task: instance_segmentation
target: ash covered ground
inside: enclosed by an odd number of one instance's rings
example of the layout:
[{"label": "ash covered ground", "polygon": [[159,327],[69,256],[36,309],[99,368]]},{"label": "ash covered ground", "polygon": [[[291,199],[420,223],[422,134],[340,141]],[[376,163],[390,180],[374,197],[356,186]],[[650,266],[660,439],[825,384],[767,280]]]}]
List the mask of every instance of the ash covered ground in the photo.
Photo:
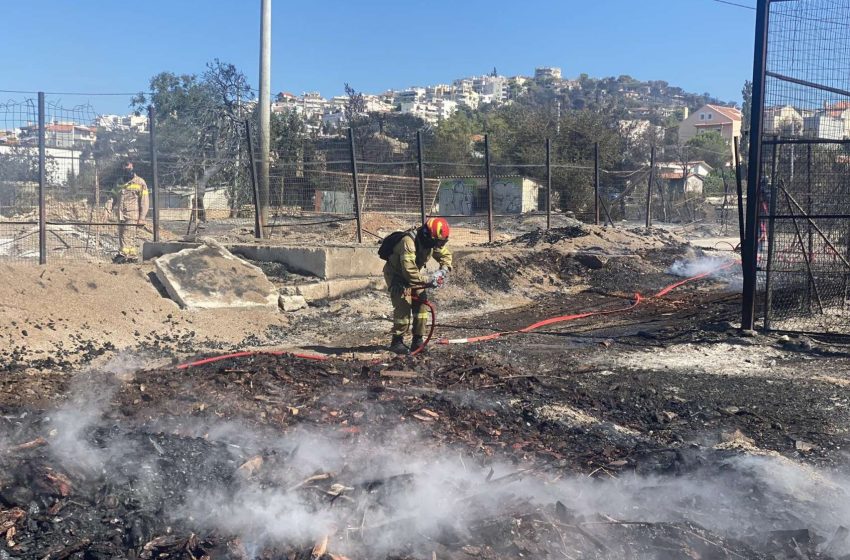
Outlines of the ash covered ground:
[{"label": "ash covered ground", "polygon": [[[136,337],[122,332],[123,344],[77,361],[57,356],[62,329],[51,330],[38,355],[24,350],[6,356],[0,391],[0,524],[3,558],[424,558],[846,558],[850,553],[847,459],[849,360],[841,341],[795,336],[743,336],[734,326],[739,307],[733,270],[646,301],[629,312],[592,317],[475,345],[432,345],[423,357],[395,358],[380,352],[389,325],[384,294],[367,292],[282,317],[252,337],[251,328],[264,318],[247,314],[217,337],[215,314],[184,316],[164,304],[135,319],[146,327]],[[469,257],[438,297],[438,335],[451,338],[514,330],[551,315],[624,308],[638,293],[651,294],[705,263],[724,262],[733,255],[703,254],[667,233],[612,232],[590,226],[524,237]],[[254,356],[179,370],[175,365],[197,355],[268,344],[329,354],[333,359],[317,363],[284,356]],[[140,348],[138,341],[165,335],[182,320],[202,334]],[[102,349],[103,335],[69,327],[80,340]],[[37,317],[19,312],[16,320],[30,330]]]}]

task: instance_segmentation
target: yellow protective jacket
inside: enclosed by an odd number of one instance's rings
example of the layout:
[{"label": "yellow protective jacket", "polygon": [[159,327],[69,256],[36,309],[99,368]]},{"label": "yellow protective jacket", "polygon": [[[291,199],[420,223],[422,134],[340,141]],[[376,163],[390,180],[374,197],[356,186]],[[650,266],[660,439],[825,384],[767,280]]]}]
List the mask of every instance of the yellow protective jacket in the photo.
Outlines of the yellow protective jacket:
[{"label": "yellow protective jacket", "polygon": [[121,221],[128,219],[136,220],[145,218],[149,209],[149,193],[148,188],[144,179],[135,174],[131,180],[119,186],[118,197],[119,207],[119,218]]},{"label": "yellow protective jacket", "polygon": [[384,273],[389,285],[399,285],[405,288],[421,286],[429,281],[421,271],[432,257],[442,268],[451,271],[452,267],[452,254],[446,247],[430,249],[415,242],[417,229],[413,228],[395,246],[384,267]]}]

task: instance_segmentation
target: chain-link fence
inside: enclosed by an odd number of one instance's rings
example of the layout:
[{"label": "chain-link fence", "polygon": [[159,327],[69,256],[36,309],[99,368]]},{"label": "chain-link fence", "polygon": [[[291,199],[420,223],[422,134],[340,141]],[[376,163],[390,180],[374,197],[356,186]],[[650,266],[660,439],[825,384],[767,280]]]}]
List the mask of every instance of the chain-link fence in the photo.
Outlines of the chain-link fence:
[{"label": "chain-link fence", "polygon": [[31,136],[32,127],[38,127],[39,108],[35,99],[27,99],[21,101],[11,100],[0,105],[0,141],[0,235],[0,255],[4,260],[15,259],[39,258],[39,162],[38,139]]},{"label": "chain-link fence", "polygon": [[[301,139],[278,150],[284,157],[270,160],[270,217],[264,228],[266,237],[284,242],[349,243],[359,240],[373,243],[393,231],[414,227],[425,217],[444,216],[452,226],[452,243],[458,245],[478,244],[501,240],[563,222],[563,208],[571,203],[562,196],[578,201],[594,194],[594,170],[592,161],[580,164],[551,162],[547,167],[545,139],[539,144],[540,164],[488,162],[489,150],[484,138],[480,139],[480,154],[462,161],[441,161],[439,147],[434,139],[413,132],[408,142],[352,129],[350,135],[305,141]],[[575,215],[593,221],[592,209],[582,207]],[[255,165],[263,165],[261,154],[254,152]],[[547,180],[550,175],[552,183],[551,194]]]},{"label": "chain-link fence", "polygon": [[751,273],[745,289],[745,325],[751,308],[767,329],[848,332],[848,291],[850,276],[850,103],[850,8],[848,2],[800,0],[793,2],[765,2],[759,6],[759,29],[766,41],[766,50],[756,56],[756,76],[761,82],[754,85],[754,111],[761,134],[755,136],[750,160],[759,163],[752,171],[749,198],[751,209],[744,268]]},{"label": "chain-link fence", "polygon": [[[691,162],[685,161],[684,180],[665,174],[663,154],[656,163],[646,149],[645,161],[624,170],[621,166],[610,169],[601,164],[599,143],[575,133],[516,138],[481,134],[447,140],[431,128],[389,135],[370,126],[354,126],[342,134],[294,133],[274,118],[272,151],[265,156],[259,151],[255,109],[250,103],[235,104],[224,111],[201,107],[186,111],[157,111],[134,99],[135,114],[122,116],[100,114],[91,105],[43,94],[23,97],[0,105],[0,258],[7,260],[109,260],[126,244],[136,246],[146,241],[195,240],[201,235],[232,243],[262,241],[283,244],[374,243],[393,231],[413,227],[429,216],[444,216],[453,227],[452,245],[471,245],[502,241],[529,232],[565,225],[571,219],[613,225],[622,221],[694,221],[702,219],[695,202],[703,192],[688,192]],[[139,220],[127,220],[121,206],[127,161],[147,184],[151,210]]]},{"label": "chain-link fence", "polygon": [[[7,260],[38,260],[42,262],[54,258],[85,260],[99,260],[112,257],[118,250],[118,223],[113,211],[118,172],[123,162],[133,157],[138,150],[150,147],[143,138],[120,155],[108,152],[99,154],[97,144],[97,115],[90,105],[83,104],[66,107],[58,100],[52,100],[40,95],[0,104],[0,258]],[[143,226],[134,223],[125,227],[142,232]],[[145,173],[145,164],[139,160],[139,172]]]}]

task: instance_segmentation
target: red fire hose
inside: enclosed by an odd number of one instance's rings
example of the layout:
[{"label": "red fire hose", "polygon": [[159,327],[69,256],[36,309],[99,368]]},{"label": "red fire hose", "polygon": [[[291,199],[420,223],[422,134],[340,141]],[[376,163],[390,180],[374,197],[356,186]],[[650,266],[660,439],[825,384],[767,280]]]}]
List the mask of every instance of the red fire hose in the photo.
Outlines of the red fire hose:
[{"label": "red fire hose", "polygon": [[410,353],[410,357],[416,355],[422,352],[431,340],[436,326],[436,310],[433,304],[429,301],[423,301],[414,296],[412,300],[426,306],[429,310],[431,317],[431,323],[429,331],[422,345],[417,349]]},{"label": "red fire hose", "polygon": [[[636,291],[634,301],[629,305],[621,308],[603,311],[589,312],[559,316],[540,321],[518,330],[501,332],[475,337],[456,339],[439,339],[437,343],[443,345],[452,344],[464,344],[480,342],[496,339],[508,335],[528,333],[548,325],[572,321],[589,317],[621,313],[633,310],[647,299]],[[737,260],[716,268],[681,280],[665,287],[648,299],[660,298],[679,287],[687,283],[707,277],[719,271],[727,269],[738,264]]]},{"label": "red fire hose", "polygon": [[[499,332],[481,336],[456,339],[441,339],[437,341],[440,345],[474,343],[497,339],[503,336],[528,333],[548,325],[572,321],[589,317],[623,313],[634,309],[647,299],[636,291],[633,301],[627,306],[616,309],[565,315],[545,319],[532,324],[518,330]],[[228,359],[261,355],[280,356],[285,355],[301,359],[317,361],[323,361],[330,360],[329,356],[313,354],[305,354],[282,351],[242,351],[198,360],[180,365],[177,369],[184,369],[216,362]],[[669,285],[663,288],[648,299],[660,298],[683,285],[709,276],[719,271],[727,269],[739,264],[739,261],[733,261],[717,268],[684,279]],[[413,300],[428,308],[432,319],[428,334],[421,347],[414,351],[409,355],[414,356],[422,352],[432,339],[436,326],[436,309],[430,301],[422,301],[414,296]]]},{"label": "red fire hose", "polygon": [[317,361],[325,361],[331,359],[327,356],[297,353],[282,351],[244,351],[222,355],[202,359],[177,366],[178,369],[187,369],[191,367],[199,366],[224,360],[236,358],[261,355],[280,356],[289,356],[301,359]]}]

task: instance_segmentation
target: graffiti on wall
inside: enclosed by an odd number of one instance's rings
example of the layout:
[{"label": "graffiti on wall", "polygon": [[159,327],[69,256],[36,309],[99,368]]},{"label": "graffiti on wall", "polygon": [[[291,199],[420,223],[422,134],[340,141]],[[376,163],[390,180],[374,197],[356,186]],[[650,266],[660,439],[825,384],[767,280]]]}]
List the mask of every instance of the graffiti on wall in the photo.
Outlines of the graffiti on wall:
[{"label": "graffiti on wall", "polygon": [[[438,200],[440,214],[447,215],[469,215],[486,213],[486,182],[485,178],[457,178],[443,179],[440,184]],[[519,214],[538,210],[538,197],[539,185],[533,181],[519,177],[502,177],[493,179],[493,211],[498,214]]]},{"label": "graffiti on wall", "polygon": [[316,210],[325,213],[350,214],[354,213],[354,204],[353,193],[341,191],[317,190]]},{"label": "graffiti on wall", "polygon": [[493,180],[493,208],[495,213],[502,214],[518,214],[523,212],[522,182],[522,178],[498,178]]},{"label": "graffiti on wall", "polygon": [[454,178],[441,181],[438,198],[439,206],[439,213],[445,215],[472,215],[475,210],[475,200],[476,190],[480,187],[481,180],[472,178]]}]

